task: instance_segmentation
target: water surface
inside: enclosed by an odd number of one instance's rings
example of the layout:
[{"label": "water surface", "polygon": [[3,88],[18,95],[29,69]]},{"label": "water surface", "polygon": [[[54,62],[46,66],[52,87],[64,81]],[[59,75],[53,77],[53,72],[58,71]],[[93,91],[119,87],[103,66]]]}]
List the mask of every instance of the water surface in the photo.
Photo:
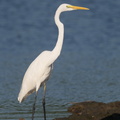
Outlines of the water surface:
[{"label": "water surface", "polygon": [[[72,103],[92,100],[93,101],[107,102],[120,101],[120,78],[120,54],[120,16],[119,18],[120,11],[119,7],[120,5],[120,1],[107,0],[77,1],[57,1],[53,0],[49,1],[39,0],[33,0],[29,1],[25,0],[1,0],[0,3],[0,69],[0,119],[5,120],[19,120],[19,118],[24,118],[27,120],[31,120],[31,112],[32,106],[34,99],[34,95],[29,96],[22,104],[18,104],[17,98],[21,84],[23,76],[26,70],[29,65],[40,52],[47,49],[52,50],[56,42],[57,36],[57,29],[54,23],[54,19],[53,19],[56,8],[63,2],[69,3],[75,5],[83,6],[87,7],[91,9],[90,11],[75,11],[63,13],[61,16],[61,20],[65,25],[65,38],[63,48],[61,55],[58,60],[54,64],[54,70],[50,79],[47,83],[46,105],[47,113],[47,119],[50,120],[57,117],[66,116],[66,110]],[[42,99],[43,89],[41,88],[39,92],[35,117],[35,120],[43,119],[42,103]]]}]

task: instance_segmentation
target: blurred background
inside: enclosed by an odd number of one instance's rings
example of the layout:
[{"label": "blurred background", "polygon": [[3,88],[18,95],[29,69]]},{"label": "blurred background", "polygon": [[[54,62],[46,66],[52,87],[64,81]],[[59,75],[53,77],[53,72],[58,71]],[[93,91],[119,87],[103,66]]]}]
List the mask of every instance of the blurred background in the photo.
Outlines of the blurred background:
[{"label": "blurred background", "polygon": [[[47,83],[46,104],[47,116],[47,120],[55,118],[68,116],[67,109],[72,103],[86,101],[93,101],[104,102],[106,103],[120,100],[120,15],[120,0],[113,1],[113,0],[68,0],[0,0],[0,119],[5,120],[17,120],[21,118],[25,118],[27,120],[31,120],[31,112],[34,99],[34,94],[30,96],[21,104],[18,103],[17,98],[20,88],[23,77],[26,70],[29,65],[43,50],[52,50],[56,43],[58,33],[57,32],[57,28],[54,22],[54,15],[57,8],[60,4],[64,3],[68,3],[74,5],[86,7],[91,9],[88,11],[76,11],[66,12],[61,14],[61,20],[65,26],[65,36],[64,43],[61,55],[58,60],[54,64],[54,69],[51,77]],[[35,120],[43,120],[42,99],[43,92],[43,88],[40,88],[36,106]]]}]

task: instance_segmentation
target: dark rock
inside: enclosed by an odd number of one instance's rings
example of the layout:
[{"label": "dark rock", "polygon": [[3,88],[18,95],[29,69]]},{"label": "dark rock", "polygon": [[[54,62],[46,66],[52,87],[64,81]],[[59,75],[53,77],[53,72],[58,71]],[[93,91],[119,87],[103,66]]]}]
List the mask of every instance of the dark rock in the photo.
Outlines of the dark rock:
[{"label": "dark rock", "polygon": [[102,102],[89,101],[87,102],[75,103],[75,104],[68,108],[68,112],[70,112],[73,114],[69,116],[70,117],[64,118],[57,118],[53,120],[120,120],[120,102],[103,103]]}]

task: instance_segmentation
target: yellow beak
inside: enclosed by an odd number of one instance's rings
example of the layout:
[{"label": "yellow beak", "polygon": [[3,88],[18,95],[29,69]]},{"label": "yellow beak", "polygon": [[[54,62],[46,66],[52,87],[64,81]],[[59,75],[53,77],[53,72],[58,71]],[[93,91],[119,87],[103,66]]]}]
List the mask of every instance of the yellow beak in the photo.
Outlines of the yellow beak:
[{"label": "yellow beak", "polygon": [[66,7],[71,8],[77,10],[88,10],[90,9],[85,7],[73,6],[71,5]]}]

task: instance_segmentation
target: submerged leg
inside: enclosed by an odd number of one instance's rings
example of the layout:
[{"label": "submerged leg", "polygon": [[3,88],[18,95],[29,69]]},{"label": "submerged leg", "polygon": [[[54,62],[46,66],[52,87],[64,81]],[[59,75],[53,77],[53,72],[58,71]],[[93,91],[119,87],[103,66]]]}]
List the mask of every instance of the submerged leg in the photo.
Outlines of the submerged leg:
[{"label": "submerged leg", "polygon": [[45,101],[46,89],[46,84],[44,82],[44,89],[43,98],[42,105],[43,103],[43,108],[44,116],[44,120],[46,120],[46,112],[45,105]]},{"label": "submerged leg", "polygon": [[35,95],[35,100],[33,106],[32,116],[32,120],[34,120],[35,108],[37,97],[37,92]]}]

